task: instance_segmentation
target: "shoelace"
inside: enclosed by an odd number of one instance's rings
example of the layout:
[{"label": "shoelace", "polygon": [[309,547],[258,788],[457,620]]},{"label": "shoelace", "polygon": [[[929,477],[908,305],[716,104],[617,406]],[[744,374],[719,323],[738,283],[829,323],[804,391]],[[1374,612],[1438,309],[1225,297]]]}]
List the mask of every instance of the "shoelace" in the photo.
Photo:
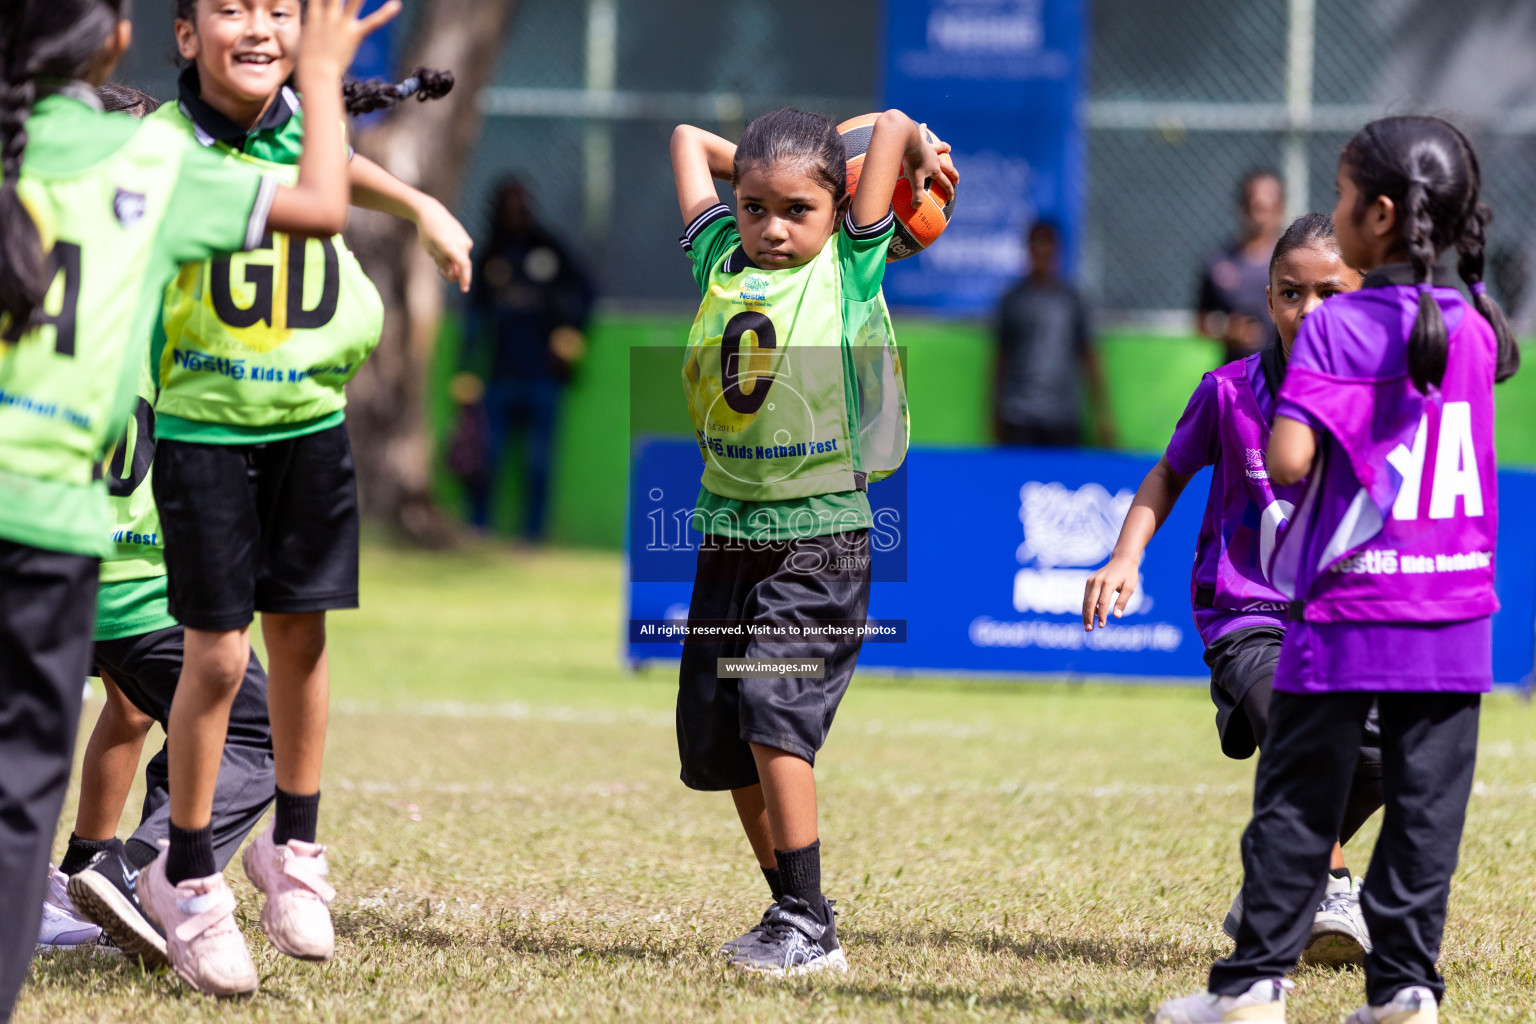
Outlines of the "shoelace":
[{"label": "shoelace", "polygon": [[1319,908],[1320,912],[1331,912],[1350,916],[1350,904],[1354,902],[1351,893],[1339,892],[1326,895]]}]

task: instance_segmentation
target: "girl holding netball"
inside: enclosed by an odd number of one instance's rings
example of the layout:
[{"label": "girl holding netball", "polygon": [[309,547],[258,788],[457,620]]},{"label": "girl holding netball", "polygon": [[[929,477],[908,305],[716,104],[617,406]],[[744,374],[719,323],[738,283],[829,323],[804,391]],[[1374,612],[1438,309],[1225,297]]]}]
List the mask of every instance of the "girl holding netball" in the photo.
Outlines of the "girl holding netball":
[{"label": "girl holding netball", "polygon": [[[106,488],[96,468],[127,422],[146,340],[178,263],[255,246],[268,228],[325,236],[341,228],[347,211],[340,77],[368,32],[397,14],[398,2],[359,19],[360,0],[314,0],[309,9],[314,29],[298,69],[299,80],[316,95],[315,125],[290,188],[252,167],[231,166],[159,125],[104,114],[94,88],[107,78],[132,37],[121,0],[13,0],[0,13],[4,86],[0,86],[0,339],[0,528],[0,676],[6,680],[0,718],[0,921],[0,1019],[8,1017],[38,934],[48,854],[67,783],[84,677],[89,666],[99,558],[108,553]],[[187,894],[205,909],[221,897],[212,891]]]},{"label": "girl holding netball", "polygon": [[[703,300],[688,340],[683,382],[705,466],[697,511],[703,529],[689,622],[863,625],[870,589],[867,482],[896,471],[906,448],[906,406],[880,286],[893,227],[891,192],[904,172],[920,199],[925,178],[950,195],[958,177],[942,146],[900,111],[886,111],[874,124],[857,193],[849,202],[843,139],[827,119],[787,108],[753,120],[737,145],[688,125],[674,131],[672,160],[687,250]],[[822,893],[814,762],[854,670],[860,639],[805,640],[761,638],[684,643],[676,723],[685,785],[698,790],[728,790],[775,900],[760,924],[722,949],[738,968],[777,974],[846,968],[829,902]],[[824,658],[823,677],[755,675],[722,678],[719,659]],[[718,201],[714,179],[733,183],[736,213]]]},{"label": "girl holding netball", "polygon": [[[1481,200],[1479,163],[1465,135],[1438,117],[1393,117],[1370,123],[1347,144],[1339,162],[1335,223],[1341,255],[1367,274],[1361,291],[1334,298],[1309,317],[1300,333],[1278,404],[1266,464],[1281,487],[1308,479],[1298,507],[1270,562],[1270,579],[1291,598],[1290,620],[1275,673],[1268,745],[1260,753],[1252,820],[1244,837],[1244,914],[1233,955],[1212,967],[1208,991],[1162,1004],[1159,1021],[1283,1020],[1287,973],[1305,945],[1332,844],[1344,820],[1358,748],[1372,701],[1379,705],[1386,814],[1360,900],[1374,945],[1365,960],[1366,1004],[1350,1015],[1350,1024],[1433,1024],[1444,986],[1436,967],[1475,763],[1480,696],[1490,688],[1497,502],[1493,386],[1516,371],[1519,355],[1504,316],[1483,287],[1485,230],[1491,215]],[[1441,252],[1454,247],[1474,301],[1468,304],[1436,268]]]},{"label": "girl holding netball", "polygon": [[[1311,213],[1292,224],[1280,238],[1271,257],[1268,302],[1280,343],[1203,376],[1162,458],[1144,480],[1131,507],[1110,561],[1087,580],[1083,616],[1088,631],[1122,613],[1139,584],[1138,568],[1144,549],[1193,475],[1206,465],[1215,465],[1190,585],[1194,616],[1211,672],[1211,692],[1222,751],[1232,758],[1246,758],[1266,743],[1274,670],[1284,636],[1286,599],[1267,578],[1264,562],[1300,494],[1299,486],[1277,487],[1263,467],[1274,407],[1292,347],[1304,322],[1327,298],[1358,289],[1362,276],[1341,257],[1330,217]],[[1357,887],[1345,864],[1341,848],[1381,804],[1379,735],[1373,725],[1367,733],[1350,787],[1349,805],[1329,869],[1328,894],[1318,908],[1303,959],[1312,962],[1359,962],[1370,943],[1358,906]],[[1239,896],[1222,927],[1234,939],[1243,911]]]}]

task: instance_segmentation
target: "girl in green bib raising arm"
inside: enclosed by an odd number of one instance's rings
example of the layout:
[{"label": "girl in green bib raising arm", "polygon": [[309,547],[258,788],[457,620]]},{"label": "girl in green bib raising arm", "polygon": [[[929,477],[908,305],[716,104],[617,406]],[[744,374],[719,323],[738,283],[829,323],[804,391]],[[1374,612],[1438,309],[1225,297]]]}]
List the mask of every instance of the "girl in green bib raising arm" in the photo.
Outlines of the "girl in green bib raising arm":
[{"label": "girl in green bib raising arm", "polygon": [[[311,29],[297,78],[312,95],[315,126],[290,185],[249,166],[232,166],[163,125],[104,114],[93,88],[107,79],[132,37],[122,0],[9,0],[0,10],[0,580],[0,879],[0,1020],[9,1016],[36,939],[50,846],[67,786],[84,676],[89,667],[99,558],[108,553],[108,507],[100,463],[131,414],[143,349],[178,264],[257,246],[268,229],[327,236],[344,226],[349,198],[342,130],[341,76],[365,35],[398,13],[398,2],[360,19],[361,0],[311,0]],[[235,928],[230,917],[208,918],[229,893],[211,888],[185,897],[202,935]]]},{"label": "girl in green bib raising arm", "polygon": [[[898,110],[886,111],[873,126],[856,196],[848,199],[845,146],[833,123],[817,115],[784,109],[752,121],[737,144],[685,125],[672,135],[672,161],[688,251],[703,300],[688,339],[683,382],[705,467],[695,521],[703,531],[680,673],[677,726],[684,784],[699,790],[728,790],[774,899],[759,925],[721,948],[740,969],[783,974],[847,968],[821,881],[814,762],[855,667],[868,603],[870,574],[868,481],[894,473],[904,456],[908,435],[905,396],[881,288],[893,223],[891,192],[904,172],[920,198],[925,179],[951,194],[958,176],[943,146]],[[750,666],[765,659],[822,660],[820,676]],[[719,204],[713,179],[732,181],[738,209]],[[781,635],[745,637],[748,624],[785,630]]]},{"label": "girl in green bib raising arm", "polygon": [[[325,614],[358,605],[358,514],[355,472],[344,419],[345,387],[380,340],[382,300],[339,234],[307,239],[269,231],[248,253],[186,265],[168,291],[150,358],[157,380],[153,489],[163,532],[169,612],[183,625],[184,656],[169,719],[169,840],[166,854],[143,871],[139,899],[167,933],[166,956],[196,988],[215,993],[253,989],[257,982],[248,952],[236,932],[224,967],[208,969],[197,948],[176,938],[188,920],[179,908],[189,893],[223,886],[214,839],[216,787],[231,711],[251,658],[250,624],[259,611],[268,654],[268,705],[276,780],[274,823],[244,851],[243,870],[264,897],[261,928],[279,952],[318,962],[335,952],[325,849],[316,840],[328,697]],[[302,137],[307,152],[320,119],[335,116],[289,85],[296,55],[310,45],[300,0],[177,0],[176,43],[185,62],[178,99],[150,116],[228,163],[291,177]],[[444,276],[469,286],[469,236],[440,204],[347,150],[337,138],[336,154],[348,156],[352,201],[412,219]],[[420,75],[392,92],[400,96],[424,82]]]}]

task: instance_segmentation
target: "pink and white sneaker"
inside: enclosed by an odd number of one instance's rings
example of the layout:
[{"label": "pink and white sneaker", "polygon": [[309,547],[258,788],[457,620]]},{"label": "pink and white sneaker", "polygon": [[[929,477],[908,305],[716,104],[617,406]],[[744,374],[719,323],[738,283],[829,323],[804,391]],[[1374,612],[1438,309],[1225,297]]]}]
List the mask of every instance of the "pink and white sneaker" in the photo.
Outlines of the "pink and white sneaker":
[{"label": "pink and white sneaker", "polygon": [[175,972],[194,989],[205,994],[227,998],[253,994],[258,988],[258,977],[245,940],[234,919],[235,901],[221,873],[172,885],[166,877],[166,843],[161,841],[161,854],[142,871],[138,889],[145,914],[162,928],[166,937],[166,954]]},{"label": "pink and white sneaker", "polygon": [[328,905],[336,894],[325,878],[328,872],[324,846],[294,839],[280,845],[273,842],[274,827],[270,826],[244,850],[242,861],[247,877],[267,898],[260,915],[263,930],[277,950],[291,957],[312,961],[328,961],[334,954],[334,929]]}]

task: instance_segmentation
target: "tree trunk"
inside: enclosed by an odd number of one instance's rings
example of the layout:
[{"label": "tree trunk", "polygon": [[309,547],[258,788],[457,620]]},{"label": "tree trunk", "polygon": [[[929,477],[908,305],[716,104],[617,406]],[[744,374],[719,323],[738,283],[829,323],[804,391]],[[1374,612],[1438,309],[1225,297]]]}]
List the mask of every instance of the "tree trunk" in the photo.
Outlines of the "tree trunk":
[{"label": "tree trunk", "polygon": [[[430,492],[432,449],[425,417],[425,379],[443,309],[443,286],[429,257],[420,248],[413,225],[381,213],[354,209],[346,237],[383,299],[386,313],[381,343],[348,389],[348,422],[357,468],[362,515],[417,543],[436,546],[452,542],[454,527],[433,502]],[[493,71],[516,0],[426,0],[402,67],[423,66],[453,70],[457,82],[448,97],[426,103],[404,101],[383,124],[359,136],[356,147],[399,178],[452,207],[481,124],[478,97]]]}]

